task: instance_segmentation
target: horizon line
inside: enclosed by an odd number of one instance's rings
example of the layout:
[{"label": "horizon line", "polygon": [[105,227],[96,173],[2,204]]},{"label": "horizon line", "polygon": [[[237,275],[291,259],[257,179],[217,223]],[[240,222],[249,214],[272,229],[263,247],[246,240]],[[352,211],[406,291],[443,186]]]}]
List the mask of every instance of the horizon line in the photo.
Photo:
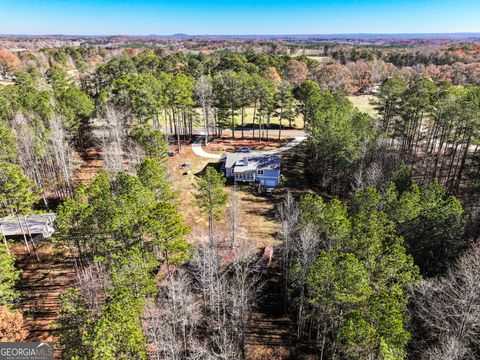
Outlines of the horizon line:
[{"label": "horizon line", "polygon": [[480,31],[476,32],[470,32],[460,31],[458,32],[400,32],[396,33],[368,32],[340,33],[298,33],[284,34],[280,33],[276,34],[250,34],[246,33],[242,34],[238,33],[226,34],[189,34],[183,33],[161,34],[125,34],[119,33],[101,34],[51,33],[47,34],[33,33],[18,34],[12,33],[0,34],[0,37],[10,37],[14,36],[23,37],[57,37],[61,36],[82,37],[116,37],[120,36],[131,37],[236,37],[283,37],[314,36],[318,37],[327,36],[329,37],[334,36],[370,36],[426,36],[438,35],[447,36],[480,36]]}]

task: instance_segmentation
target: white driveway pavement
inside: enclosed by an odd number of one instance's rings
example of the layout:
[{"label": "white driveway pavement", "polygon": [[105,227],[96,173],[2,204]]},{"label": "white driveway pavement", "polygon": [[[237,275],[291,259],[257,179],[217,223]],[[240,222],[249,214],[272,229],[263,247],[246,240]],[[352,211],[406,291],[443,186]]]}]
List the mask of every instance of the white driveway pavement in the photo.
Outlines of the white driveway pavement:
[{"label": "white driveway pavement", "polygon": [[[272,150],[268,150],[262,151],[261,150],[251,151],[250,154],[255,155],[269,155],[278,154],[286,151],[291,149],[299,144],[307,138],[304,136],[296,136],[294,140],[287,144],[281,147]],[[204,139],[203,134],[196,139],[192,145],[192,149],[194,153],[198,156],[211,159],[220,159],[222,155],[218,154],[209,153],[203,150],[202,143]]]}]

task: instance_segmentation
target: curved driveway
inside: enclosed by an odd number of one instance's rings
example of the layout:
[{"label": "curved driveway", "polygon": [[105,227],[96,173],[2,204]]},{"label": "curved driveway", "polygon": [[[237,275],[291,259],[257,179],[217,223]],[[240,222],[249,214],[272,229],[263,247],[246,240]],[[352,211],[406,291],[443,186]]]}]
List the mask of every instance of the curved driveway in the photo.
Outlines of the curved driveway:
[{"label": "curved driveway", "polygon": [[[263,150],[265,151],[257,150],[252,151],[248,154],[257,155],[269,155],[278,154],[291,149],[299,144],[307,138],[304,136],[296,136],[293,141],[281,147],[271,150]],[[206,158],[215,159],[220,159],[222,155],[218,154],[209,153],[203,150],[202,143],[204,138],[203,134],[196,139],[192,145],[192,149],[194,153],[198,156]]]}]

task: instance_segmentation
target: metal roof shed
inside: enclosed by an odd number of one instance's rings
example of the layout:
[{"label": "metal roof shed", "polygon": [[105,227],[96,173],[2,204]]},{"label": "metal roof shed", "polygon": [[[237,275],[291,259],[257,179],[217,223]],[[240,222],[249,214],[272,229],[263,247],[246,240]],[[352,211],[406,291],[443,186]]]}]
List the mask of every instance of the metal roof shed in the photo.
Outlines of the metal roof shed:
[{"label": "metal roof shed", "polygon": [[54,233],[53,223],[57,215],[53,213],[49,213],[47,214],[36,214],[13,216],[4,217],[0,219],[0,232],[7,238],[28,235],[39,239],[48,238]]}]

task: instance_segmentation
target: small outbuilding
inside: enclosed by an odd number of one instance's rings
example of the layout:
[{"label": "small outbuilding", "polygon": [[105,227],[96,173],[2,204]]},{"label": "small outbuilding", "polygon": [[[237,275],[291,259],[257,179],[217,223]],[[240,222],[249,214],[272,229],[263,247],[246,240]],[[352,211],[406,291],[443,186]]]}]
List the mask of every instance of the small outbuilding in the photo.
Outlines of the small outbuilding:
[{"label": "small outbuilding", "polygon": [[26,236],[30,237],[35,240],[40,240],[52,236],[54,232],[53,223],[57,214],[51,213],[46,214],[36,214],[13,216],[5,217],[0,219],[0,233],[4,238],[9,239],[22,238]]}]

